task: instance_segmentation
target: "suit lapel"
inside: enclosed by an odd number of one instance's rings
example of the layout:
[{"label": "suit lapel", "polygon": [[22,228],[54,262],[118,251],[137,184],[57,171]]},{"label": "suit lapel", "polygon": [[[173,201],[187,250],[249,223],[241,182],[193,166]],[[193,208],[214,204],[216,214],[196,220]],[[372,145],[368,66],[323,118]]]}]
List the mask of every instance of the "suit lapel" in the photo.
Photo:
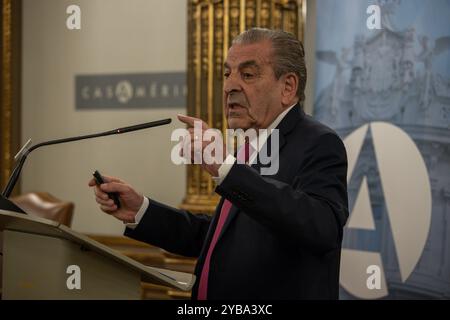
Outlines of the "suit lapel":
[{"label": "suit lapel", "polygon": [[216,229],[221,209],[224,201],[225,200],[222,196],[217,206],[209,228],[205,238],[204,244],[199,256],[199,260],[197,266],[201,264],[203,264],[204,258],[206,255],[208,249],[212,240],[212,238]]},{"label": "suit lapel", "polygon": [[[286,143],[286,136],[294,129],[297,124],[305,115],[302,109],[299,104],[295,105],[286,115],[277,127],[279,131],[279,147],[278,154],[281,154],[282,149]],[[225,232],[240,210],[233,204],[219,236],[218,241],[219,242]],[[259,171],[261,164],[258,155],[256,162],[250,166]],[[220,204],[219,211],[216,213],[220,213],[223,204],[224,198],[222,197]],[[271,136],[269,136],[265,144],[270,146]],[[216,219],[218,218],[218,214],[216,214]],[[216,223],[217,226],[217,220]]]},{"label": "suit lapel", "polygon": [[218,239],[218,243],[222,237],[224,233],[227,229],[231,222],[233,221],[239,210],[235,205],[232,205],[230,209],[230,211],[226,221],[225,222]]},{"label": "suit lapel", "polygon": [[[302,109],[299,104],[295,105],[286,115],[276,128],[279,132],[278,155],[282,153],[281,152],[286,143],[286,136],[294,129],[297,124],[305,115]],[[271,143],[272,137],[274,136],[270,135],[267,140],[264,146],[263,145],[264,150],[269,150],[273,152],[270,148],[272,144]],[[257,159],[255,163],[250,166],[259,171],[262,165],[258,155]],[[265,166],[270,165],[269,163]]]}]

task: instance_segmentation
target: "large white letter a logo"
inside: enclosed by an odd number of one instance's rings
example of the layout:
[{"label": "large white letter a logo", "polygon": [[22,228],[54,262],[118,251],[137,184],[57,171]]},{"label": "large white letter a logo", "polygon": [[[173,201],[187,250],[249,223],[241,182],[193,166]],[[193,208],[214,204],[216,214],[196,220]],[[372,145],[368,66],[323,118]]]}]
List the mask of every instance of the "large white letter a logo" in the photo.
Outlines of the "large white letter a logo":
[{"label": "large white letter a logo", "polygon": [[[423,251],[429,232],[431,217],[431,191],[429,179],[424,160],[412,139],[401,129],[389,123],[383,122],[375,122],[365,125],[352,132],[343,140],[347,150],[348,162],[348,182],[353,173],[369,128],[371,129],[374,150],[384,197],[386,210],[390,225],[399,267],[401,281],[405,282],[413,271]],[[367,299],[380,298],[388,294],[387,281],[381,252],[372,252],[354,249],[344,248],[342,252],[340,282],[343,288],[354,296]],[[346,228],[370,230],[375,229],[366,178],[362,182]],[[370,290],[367,286],[367,268],[371,265],[381,266],[381,286],[379,290]]]}]

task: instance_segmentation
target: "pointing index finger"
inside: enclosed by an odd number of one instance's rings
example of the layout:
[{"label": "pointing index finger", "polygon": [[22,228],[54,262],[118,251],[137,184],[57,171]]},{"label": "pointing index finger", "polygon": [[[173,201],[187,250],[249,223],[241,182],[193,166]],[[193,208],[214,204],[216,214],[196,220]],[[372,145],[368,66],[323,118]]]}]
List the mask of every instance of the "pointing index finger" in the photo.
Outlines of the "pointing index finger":
[{"label": "pointing index finger", "polygon": [[199,121],[202,123],[202,127],[203,129],[207,129],[208,127],[208,125],[203,121],[201,119],[185,115],[178,114],[177,116],[180,121],[186,124],[190,127],[194,127],[194,123],[197,121]]}]

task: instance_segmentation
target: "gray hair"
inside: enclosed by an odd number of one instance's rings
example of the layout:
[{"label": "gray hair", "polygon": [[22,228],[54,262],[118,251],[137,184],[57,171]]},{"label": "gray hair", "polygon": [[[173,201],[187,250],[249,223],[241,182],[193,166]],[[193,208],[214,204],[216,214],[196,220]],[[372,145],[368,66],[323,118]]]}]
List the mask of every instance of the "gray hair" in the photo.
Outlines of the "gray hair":
[{"label": "gray hair", "polygon": [[304,93],[307,79],[307,73],[304,56],[305,58],[304,48],[302,42],[296,38],[293,34],[280,30],[274,30],[262,28],[251,28],[238,35],[232,42],[232,44],[252,44],[267,40],[271,41],[273,52],[273,68],[275,76],[278,80],[283,75],[291,72],[296,74],[299,78],[299,82],[297,90],[297,96],[302,104],[306,98]]}]

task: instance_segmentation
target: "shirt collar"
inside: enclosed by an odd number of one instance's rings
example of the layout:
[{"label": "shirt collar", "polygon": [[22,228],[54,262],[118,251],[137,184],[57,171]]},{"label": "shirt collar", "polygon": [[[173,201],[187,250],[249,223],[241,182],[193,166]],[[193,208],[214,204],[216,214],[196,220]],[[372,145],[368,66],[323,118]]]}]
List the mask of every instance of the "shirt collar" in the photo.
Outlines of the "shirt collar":
[{"label": "shirt collar", "polygon": [[276,128],[283,119],[292,108],[297,105],[297,102],[291,106],[278,115],[276,119],[268,126],[267,130],[267,134],[258,135],[258,136],[249,141],[250,146],[255,150],[256,150],[260,151],[262,147],[265,143],[267,139],[270,135],[272,131]]}]

